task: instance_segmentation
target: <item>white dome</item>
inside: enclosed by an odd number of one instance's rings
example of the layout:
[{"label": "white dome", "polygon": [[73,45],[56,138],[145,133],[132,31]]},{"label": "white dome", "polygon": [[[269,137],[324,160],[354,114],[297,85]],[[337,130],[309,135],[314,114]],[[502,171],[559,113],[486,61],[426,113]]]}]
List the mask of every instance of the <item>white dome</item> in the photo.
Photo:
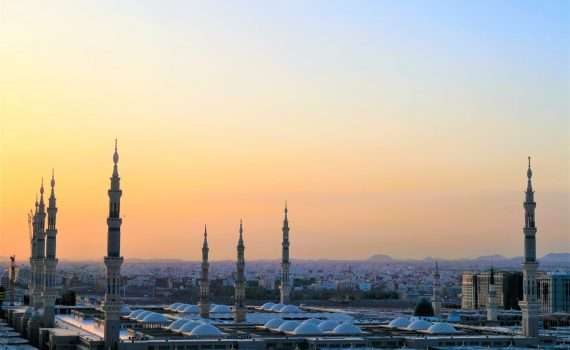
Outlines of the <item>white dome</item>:
[{"label": "white dome", "polygon": [[167,328],[171,330],[176,331],[189,320],[185,319],[178,319],[173,322]]},{"label": "white dome", "polygon": [[185,307],[189,305],[187,304],[180,304],[175,310],[175,311],[180,312],[182,312]]},{"label": "white dome", "polygon": [[215,313],[230,313],[231,311],[230,307],[226,305],[217,305],[213,307],[210,312]]},{"label": "white dome", "polygon": [[351,323],[342,323],[340,324],[331,331],[335,334],[361,334],[362,332],[360,328]]},{"label": "white dome", "polygon": [[273,311],[277,312],[281,310],[285,305],[283,304],[277,303],[279,304],[274,304],[271,308],[270,310]]},{"label": "white dome", "polygon": [[183,308],[182,312],[187,313],[198,313],[200,311],[198,306],[194,305],[187,305]]},{"label": "white dome", "polygon": [[322,333],[320,329],[313,323],[307,323],[303,322],[297,327],[296,327],[292,333],[296,335],[313,335],[320,334]]},{"label": "white dome", "polygon": [[421,319],[417,319],[410,323],[406,328],[406,329],[415,331],[420,330],[427,330],[432,324],[432,323]]},{"label": "white dome", "polygon": [[126,316],[124,315],[128,315],[133,311],[130,308],[127,304],[123,304],[120,309],[120,311],[121,315]]},{"label": "white dome", "polygon": [[271,309],[275,304],[271,302],[268,302],[264,303],[261,307],[262,310],[266,310],[267,311],[271,310]]},{"label": "white dome", "polygon": [[339,323],[337,321],[333,320],[326,320],[319,323],[318,326],[319,329],[324,332],[332,331]]},{"label": "white dome", "polygon": [[144,311],[140,313],[136,316],[135,320],[136,319],[138,321],[142,321],[147,315],[153,313],[149,311]]},{"label": "white dome", "polygon": [[389,327],[394,328],[405,328],[410,324],[410,320],[408,318],[404,317],[399,317],[393,320],[389,323]]},{"label": "white dome", "polygon": [[141,313],[145,311],[146,310],[140,309],[139,309],[132,311],[128,316],[129,318],[134,319]]},{"label": "white dome", "polygon": [[264,326],[266,329],[275,330],[283,323],[285,322],[283,319],[279,318],[274,318],[266,322]]},{"label": "white dome", "polygon": [[203,323],[195,321],[189,321],[187,322],[177,329],[178,332],[190,332],[195,328],[203,324]]},{"label": "white dome", "polygon": [[312,324],[316,326],[317,326],[322,322],[319,320],[314,318],[310,318],[302,321],[301,324]]},{"label": "white dome", "polygon": [[447,323],[435,323],[429,327],[427,331],[432,334],[446,334],[455,333],[457,332],[455,328],[451,325]]},{"label": "white dome", "polygon": [[278,310],[279,312],[284,313],[300,313],[301,311],[297,306],[291,305],[286,305],[284,306]]},{"label": "white dome", "polygon": [[170,320],[163,315],[158,313],[150,313],[141,321],[144,323],[165,323],[169,321]]},{"label": "white dome", "polygon": [[200,325],[194,328],[190,333],[191,336],[204,337],[211,337],[218,336],[222,335],[222,333],[219,329],[214,326],[210,324],[200,324]]},{"label": "white dome", "polygon": [[290,320],[282,323],[277,330],[281,332],[291,332],[296,328],[298,327],[300,323],[297,321]]},{"label": "white dome", "polygon": [[175,303],[171,304],[168,308],[167,306],[167,309],[174,311],[182,304],[180,303]]}]

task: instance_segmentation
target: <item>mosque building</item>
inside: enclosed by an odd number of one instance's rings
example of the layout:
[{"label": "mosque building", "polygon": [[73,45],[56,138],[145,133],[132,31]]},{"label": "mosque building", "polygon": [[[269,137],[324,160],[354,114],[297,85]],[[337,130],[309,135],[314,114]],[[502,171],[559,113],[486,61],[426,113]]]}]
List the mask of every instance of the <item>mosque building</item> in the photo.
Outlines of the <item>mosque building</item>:
[{"label": "mosque building", "polygon": [[[123,304],[120,293],[122,257],[121,252],[121,190],[118,166],[119,155],[115,140],[112,175],[108,192],[109,206],[107,221],[107,251],[104,260],[106,271],[106,290],[101,307],[79,305],[66,310],[54,308],[55,291],[54,278],[57,259],[55,247],[57,234],[56,221],[55,179],[52,175],[50,200],[47,211],[48,225],[45,231],[45,208],[43,182],[32,219],[31,256],[32,278],[29,288],[30,307],[16,306],[7,308],[4,320],[0,320],[0,342],[22,347],[13,349],[28,350],[38,348],[44,350],[232,350],[236,349],[269,350],[301,350],[405,348],[430,349],[531,347],[556,343],[557,339],[539,334],[537,299],[534,290],[536,283],[534,196],[531,181],[532,173],[529,162],[525,212],[525,261],[523,265],[526,287],[522,303],[522,332],[506,327],[487,327],[485,323],[468,323],[455,311],[446,310],[442,305],[439,266],[435,265],[432,301],[423,298],[415,316],[405,312],[391,312],[379,317],[337,310],[331,311],[291,304],[289,222],[287,205],[285,205],[282,232],[281,284],[278,303],[268,302],[260,306],[246,305],[245,280],[246,261],[245,256],[244,225],[240,220],[236,260],[234,305],[217,305],[210,302],[209,275],[209,251],[207,226],[204,231],[198,305],[179,303],[141,307]],[[28,340],[18,336],[9,337],[3,330],[25,336]],[[489,310],[489,318],[494,321],[497,310]]]}]

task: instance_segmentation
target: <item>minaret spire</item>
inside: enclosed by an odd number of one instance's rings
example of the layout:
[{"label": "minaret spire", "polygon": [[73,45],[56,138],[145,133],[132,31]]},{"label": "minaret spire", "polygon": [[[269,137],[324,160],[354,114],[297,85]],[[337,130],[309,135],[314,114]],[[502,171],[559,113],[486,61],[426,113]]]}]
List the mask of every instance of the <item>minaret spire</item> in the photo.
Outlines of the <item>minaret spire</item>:
[{"label": "minaret spire", "polygon": [[52,168],[52,177],[50,182],[51,188],[47,211],[48,215],[48,226],[46,232],[46,246],[45,267],[44,293],[43,297],[44,301],[44,327],[53,327],[55,315],[54,307],[57,296],[56,282],[56,269],[58,261],[56,255],[56,238],[57,234],[56,221],[57,210],[55,192],[55,178],[54,171]]},{"label": "minaret spire", "polygon": [[235,299],[234,314],[235,322],[241,322],[245,321],[246,317],[245,296],[245,261],[244,252],[245,248],[243,238],[243,222],[240,218],[239,237],[237,248],[236,278],[235,285]]},{"label": "minaret spire", "polygon": [[120,200],[122,195],[122,191],[120,187],[120,179],[118,171],[118,165],[119,157],[117,145],[117,139],[115,139],[115,147],[113,157],[113,171],[108,192],[109,200],[109,215],[107,221],[108,228],[107,245],[107,255],[104,259],[107,272],[107,286],[103,306],[103,310],[105,315],[104,328],[104,334],[105,350],[117,350],[119,341],[120,321],[122,301],[120,296],[121,282],[121,276],[120,272],[123,259],[120,253],[121,231],[122,220],[120,214]]},{"label": "minaret spire", "polygon": [[209,250],[207,238],[207,227],[208,226],[204,225],[204,236],[202,252],[201,278],[199,282],[200,292],[200,299],[198,304],[200,311],[200,316],[203,318],[209,318],[209,311],[210,307],[209,300]]},{"label": "minaret spire", "polygon": [[525,195],[525,201],[523,204],[525,215],[525,225],[523,229],[524,239],[523,285],[523,300],[519,302],[522,313],[522,327],[523,335],[530,337],[538,337],[538,319],[539,305],[537,299],[537,292],[536,273],[538,266],[536,259],[536,236],[537,230],[535,220],[535,213],[536,203],[534,200],[534,191],[532,185],[532,178],[533,174],[531,166],[531,159],[529,155],[528,159],[527,180],[527,189]]},{"label": "minaret spire", "polygon": [[491,266],[489,278],[488,296],[487,307],[487,321],[497,321],[497,291],[495,283],[495,272],[493,267]]},{"label": "minaret spire", "polygon": [[441,312],[441,289],[440,274],[439,269],[438,262],[436,259],[435,264],[435,266],[433,274],[433,286],[432,305],[434,312],[434,316],[439,316]]},{"label": "minaret spire", "polygon": [[281,275],[280,298],[280,304],[288,304],[290,301],[290,285],[289,272],[290,268],[289,251],[290,242],[289,241],[289,231],[288,212],[287,201],[285,201],[284,212],[284,217],[282,231],[282,250]]}]

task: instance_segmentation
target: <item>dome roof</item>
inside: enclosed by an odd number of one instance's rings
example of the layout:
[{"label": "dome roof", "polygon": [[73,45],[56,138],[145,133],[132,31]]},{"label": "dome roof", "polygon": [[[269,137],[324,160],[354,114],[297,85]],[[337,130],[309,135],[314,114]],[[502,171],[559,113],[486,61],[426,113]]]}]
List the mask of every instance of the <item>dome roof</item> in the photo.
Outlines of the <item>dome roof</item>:
[{"label": "dome roof", "polygon": [[409,330],[415,330],[413,331],[420,330],[427,330],[432,324],[432,323],[425,320],[419,319],[417,319],[413,321],[405,328]]},{"label": "dome roof", "polygon": [[215,313],[230,313],[231,311],[230,307],[226,305],[215,305],[210,311],[210,312]]},{"label": "dome roof", "polygon": [[432,334],[446,334],[455,333],[457,332],[455,328],[451,325],[447,323],[435,323],[429,327],[427,331]]},{"label": "dome roof", "polygon": [[198,306],[194,305],[186,305],[182,310],[182,312],[187,313],[198,313],[200,311]]},{"label": "dome roof", "polygon": [[277,330],[281,332],[291,332],[296,328],[298,327],[300,323],[297,321],[290,320],[282,323]]},{"label": "dome roof", "polygon": [[307,319],[301,322],[301,324],[312,324],[316,326],[320,324],[321,322],[320,320],[313,318],[309,318],[311,319]]},{"label": "dome roof", "polygon": [[139,314],[140,314],[146,310],[140,309],[138,309],[133,311],[127,316],[132,319],[136,318]]},{"label": "dome roof", "polygon": [[335,334],[361,334],[362,330],[358,327],[351,323],[342,323],[340,324],[331,331]]},{"label": "dome roof", "polygon": [[151,313],[150,311],[144,311],[140,313],[136,316],[135,320],[136,319],[138,321],[142,321],[147,315]]},{"label": "dome roof", "polygon": [[162,314],[151,312],[153,313],[148,314],[142,321],[144,323],[164,323],[169,322],[169,319],[167,318]]},{"label": "dome roof", "polygon": [[271,310],[271,309],[275,304],[271,302],[268,302],[264,303],[261,307],[262,310],[266,310],[267,311]]},{"label": "dome roof", "polygon": [[187,304],[180,304],[175,310],[175,311],[180,312],[182,312],[185,307],[189,305]]},{"label": "dome roof", "polygon": [[174,311],[182,304],[180,303],[175,303],[171,304],[171,305],[166,308],[173,311]]},{"label": "dome roof", "polygon": [[284,313],[300,313],[301,311],[297,306],[293,305],[286,305],[284,306],[278,310],[279,312]]},{"label": "dome roof", "polygon": [[175,331],[176,331],[189,320],[185,319],[177,319],[168,326],[168,329]]},{"label": "dome roof", "polygon": [[123,304],[120,309],[120,311],[121,315],[125,316],[130,314],[132,310],[130,308],[127,304]]},{"label": "dome roof", "polygon": [[312,335],[321,334],[322,332],[315,324],[310,322],[308,323],[303,322],[298,326],[294,329],[292,333],[296,335]]},{"label": "dome roof", "polygon": [[394,328],[405,328],[409,325],[411,321],[408,318],[404,317],[399,317],[393,320],[389,323],[389,327]]},{"label": "dome roof", "polygon": [[424,298],[421,298],[417,303],[415,307],[414,314],[414,316],[426,317],[430,317],[434,316],[434,311],[431,303],[428,299]]},{"label": "dome roof", "polygon": [[210,324],[200,324],[200,325],[194,328],[190,333],[191,336],[204,337],[213,337],[222,335],[222,333],[219,329],[214,326]]},{"label": "dome roof", "polygon": [[266,322],[264,326],[266,329],[275,330],[283,323],[285,322],[283,319],[279,318],[274,318]]},{"label": "dome roof", "polygon": [[338,321],[332,320],[327,320],[323,321],[318,324],[318,328],[323,332],[327,332],[331,331],[339,324]]},{"label": "dome roof", "polygon": [[178,332],[191,332],[195,328],[203,324],[203,323],[195,321],[196,320],[192,320],[187,322],[177,329]]},{"label": "dome roof", "polygon": [[276,304],[275,304],[271,307],[271,311],[275,311],[277,312],[281,310],[285,305],[280,303]]}]

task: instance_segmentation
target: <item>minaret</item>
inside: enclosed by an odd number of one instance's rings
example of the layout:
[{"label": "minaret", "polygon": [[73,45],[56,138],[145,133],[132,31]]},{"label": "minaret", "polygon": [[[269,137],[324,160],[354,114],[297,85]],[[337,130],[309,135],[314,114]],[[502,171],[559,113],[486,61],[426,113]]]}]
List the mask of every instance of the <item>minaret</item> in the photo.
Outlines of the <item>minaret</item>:
[{"label": "minaret", "polygon": [[199,282],[200,292],[200,299],[198,304],[200,311],[200,316],[203,318],[209,318],[209,312],[210,308],[209,299],[209,264],[208,259],[209,251],[207,237],[207,228],[205,224],[204,231],[204,238],[202,250],[201,278]]},{"label": "minaret", "polygon": [[529,337],[538,337],[538,321],[539,305],[537,299],[536,273],[538,265],[536,258],[536,241],[535,237],[537,230],[535,223],[535,212],[536,204],[534,200],[534,193],[531,180],[532,179],[531,158],[528,156],[527,184],[527,188],[525,196],[525,201],[523,205],[525,214],[525,225],[523,229],[524,237],[524,251],[523,274],[523,300],[519,302],[522,313],[522,327],[523,335]]},{"label": "minaret", "polygon": [[288,212],[287,203],[285,203],[284,214],[284,218],[282,230],[282,251],[281,276],[280,299],[280,304],[288,304],[290,301],[290,288],[289,271],[290,267],[289,254],[289,235]]},{"label": "minaret", "polygon": [[438,262],[436,260],[435,265],[435,269],[433,275],[433,288],[432,305],[434,312],[434,316],[439,316],[441,311],[441,290],[440,275],[438,266]]},{"label": "minaret", "polygon": [[55,314],[54,307],[57,295],[57,291],[55,283],[56,272],[56,268],[58,261],[56,255],[56,237],[57,235],[56,220],[57,211],[55,193],[55,182],[54,173],[52,169],[51,188],[51,193],[49,199],[47,212],[48,214],[48,224],[46,232],[45,268],[44,279],[44,291],[43,295],[44,303],[44,327],[53,327]]},{"label": "minaret", "polygon": [[497,321],[497,292],[495,282],[494,274],[494,270],[492,267],[490,271],[489,284],[488,292],[487,311],[487,321]]},{"label": "minaret", "polygon": [[243,225],[240,219],[239,238],[237,248],[236,280],[235,283],[235,303],[234,316],[235,322],[241,322],[245,321],[246,316],[245,299],[245,265],[244,250],[245,250],[243,238]]},{"label": "minaret", "polygon": [[107,287],[103,304],[103,310],[105,315],[104,328],[104,334],[105,350],[116,350],[118,347],[120,327],[120,311],[122,304],[120,293],[120,285],[121,279],[120,270],[123,262],[123,258],[120,253],[120,241],[122,220],[120,216],[120,201],[122,193],[120,186],[120,179],[117,166],[119,159],[117,148],[117,142],[115,139],[115,151],[113,157],[114,166],[112,176],[110,179],[110,189],[108,190],[109,202],[109,215],[107,221],[108,228],[107,249],[107,255],[104,259],[107,272]]},{"label": "minaret", "polygon": [[14,306],[15,296],[15,286],[16,274],[15,255],[11,255],[10,258],[9,280],[9,304],[10,306]]},{"label": "minaret", "polygon": [[38,199],[36,193],[36,197],[34,205],[34,210],[29,212],[28,219],[28,223],[31,223],[30,246],[31,250],[30,259],[30,267],[31,277],[29,281],[29,305],[35,309],[36,309],[36,304],[38,297],[38,287],[37,283],[38,279],[38,260],[37,256],[38,252],[37,230],[38,226],[37,224],[38,212]]}]

